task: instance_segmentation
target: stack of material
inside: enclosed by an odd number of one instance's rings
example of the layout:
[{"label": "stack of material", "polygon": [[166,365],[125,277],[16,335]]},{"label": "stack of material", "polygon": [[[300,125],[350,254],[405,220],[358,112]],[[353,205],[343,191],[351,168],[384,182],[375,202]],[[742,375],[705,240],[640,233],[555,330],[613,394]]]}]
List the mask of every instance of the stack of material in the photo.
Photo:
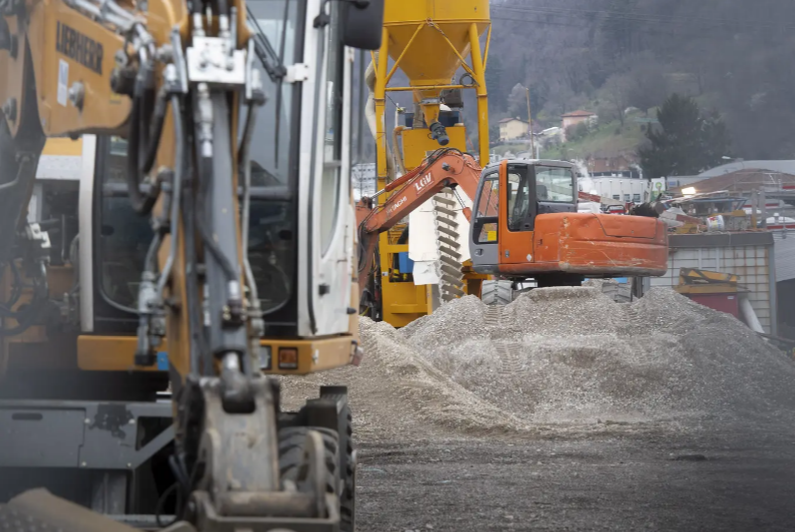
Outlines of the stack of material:
[{"label": "stack of material", "polygon": [[795,409],[795,364],[731,316],[698,305],[669,289],[657,287],[632,304],[617,304],[593,287],[534,289],[504,307],[485,306],[472,295],[456,300],[401,330],[363,320],[360,328],[367,353],[361,368],[323,374],[304,381],[287,381],[288,403],[306,395],[319,382],[349,384],[353,406],[365,439],[389,438],[406,439],[428,438],[446,434],[470,435],[493,431],[647,430],[650,426],[694,430],[717,426],[761,427],[765,422],[793,425]]}]

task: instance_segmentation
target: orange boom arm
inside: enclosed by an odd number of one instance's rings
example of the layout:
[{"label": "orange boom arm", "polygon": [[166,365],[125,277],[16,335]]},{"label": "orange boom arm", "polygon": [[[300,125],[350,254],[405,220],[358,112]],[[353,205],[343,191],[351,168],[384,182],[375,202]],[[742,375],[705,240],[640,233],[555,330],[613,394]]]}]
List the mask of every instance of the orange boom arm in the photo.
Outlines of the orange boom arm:
[{"label": "orange boom arm", "polygon": [[[389,184],[372,198],[363,198],[357,208],[357,219],[361,247],[359,259],[359,283],[361,292],[367,282],[367,273],[372,268],[373,257],[379,234],[390,229],[414,210],[447,187],[459,187],[470,199],[474,200],[481,173],[481,168],[472,156],[453,149],[442,149],[434,153],[420,166]],[[385,193],[392,193],[384,203],[373,207],[372,200]],[[471,210],[465,205],[463,211],[468,221],[471,219]]]}]

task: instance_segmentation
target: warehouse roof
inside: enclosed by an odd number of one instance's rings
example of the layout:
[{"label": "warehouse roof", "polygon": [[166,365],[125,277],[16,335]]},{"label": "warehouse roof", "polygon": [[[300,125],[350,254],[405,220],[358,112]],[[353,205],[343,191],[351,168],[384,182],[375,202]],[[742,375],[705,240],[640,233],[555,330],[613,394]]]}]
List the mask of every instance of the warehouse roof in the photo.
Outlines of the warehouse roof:
[{"label": "warehouse roof", "polygon": [[699,193],[705,193],[721,191],[740,192],[751,192],[764,189],[776,189],[788,185],[795,185],[795,175],[762,169],[745,169],[697,181],[686,185],[694,187]]}]

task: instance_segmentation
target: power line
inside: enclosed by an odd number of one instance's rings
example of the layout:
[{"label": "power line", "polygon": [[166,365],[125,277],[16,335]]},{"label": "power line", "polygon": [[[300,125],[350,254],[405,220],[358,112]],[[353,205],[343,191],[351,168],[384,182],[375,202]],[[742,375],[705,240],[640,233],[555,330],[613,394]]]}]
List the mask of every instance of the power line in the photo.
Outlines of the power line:
[{"label": "power line", "polygon": [[[592,26],[581,24],[576,24],[554,21],[539,19],[529,20],[525,18],[490,16],[491,20],[497,20],[513,22],[523,22],[547,26],[547,25],[569,27],[586,30],[591,29]],[[694,38],[705,37],[704,31],[723,31],[718,27],[704,28],[701,32],[687,31],[683,31],[680,29],[673,29],[667,30],[663,28],[644,28],[643,31],[644,34],[685,36]],[[538,14],[528,12],[527,15],[536,15]],[[721,33],[723,36],[725,33]]]},{"label": "power line", "polygon": [[[748,21],[744,20],[720,19],[713,17],[709,18],[678,15],[668,15],[651,13],[635,12],[624,12],[604,10],[593,10],[544,6],[528,6],[522,7],[506,5],[494,5],[496,9],[523,10],[543,10],[550,13],[559,12],[585,13],[605,15],[621,17],[624,16],[643,17],[647,18],[689,22],[696,20],[746,26],[748,25]],[[774,22],[755,24],[761,26],[777,28],[782,26]]]},{"label": "power line", "polygon": [[[518,18],[514,17],[508,18],[505,17],[491,16],[491,20],[495,20],[519,23],[527,23],[542,26],[553,26],[574,28],[587,31],[590,27],[586,25],[552,21],[546,20],[532,20],[524,18]],[[643,30],[644,35],[669,36],[674,35],[674,31],[667,31],[661,28],[648,28]],[[705,37],[705,33],[679,32],[675,35],[679,37],[701,38]]]},{"label": "power line", "polygon": [[532,14],[567,17],[573,14],[580,14],[601,15],[614,20],[618,19],[628,21],[661,24],[674,24],[700,22],[711,25],[713,29],[720,27],[734,27],[764,29],[776,29],[780,30],[795,29],[795,26],[783,24],[742,21],[723,19],[669,15],[661,15],[649,13],[621,12],[602,10],[594,10],[563,8],[556,8],[544,6],[534,7],[502,6],[491,6],[499,10],[506,10]]},{"label": "power line", "polygon": [[543,20],[532,20],[524,19],[513,17],[509,18],[505,17],[491,16],[491,20],[498,20],[516,22],[527,22],[536,23],[544,25],[549,25],[570,27],[582,29],[587,29],[589,26],[582,24],[576,24]]}]

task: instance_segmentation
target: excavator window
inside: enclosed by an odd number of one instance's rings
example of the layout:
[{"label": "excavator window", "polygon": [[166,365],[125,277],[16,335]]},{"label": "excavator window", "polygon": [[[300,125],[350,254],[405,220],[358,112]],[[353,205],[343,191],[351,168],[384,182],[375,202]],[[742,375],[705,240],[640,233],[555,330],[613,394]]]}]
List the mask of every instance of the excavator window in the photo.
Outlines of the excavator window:
[{"label": "excavator window", "polygon": [[498,225],[499,201],[499,175],[497,171],[493,173],[485,175],[482,180],[475,219],[475,233],[478,244],[495,243],[498,241],[497,229]]},{"label": "excavator window", "polygon": [[337,21],[340,15],[338,3],[331,3],[331,23],[327,28],[327,52],[329,57],[326,76],[326,126],[324,148],[324,162],[321,191],[320,216],[322,230],[321,237],[321,248],[324,255],[331,244],[337,224],[341,178],[342,138],[343,80],[344,47],[341,38],[341,26]]},{"label": "excavator window", "polygon": [[574,203],[574,180],[572,172],[569,168],[549,166],[536,165],[535,168],[537,196],[539,202]]},{"label": "excavator window", "polygon": [[131,205],[127,194],[126,173],[126,141],[117,137],[109,137],[98,142],[98,149],[96,171],[100,181],[102,192],[95,221],[99,227],[95,241],[98,270],[99,289],[102,296],[111,306],[133,312],[136,305],[141,274],[148,247],[153,237],[153,232],[148,218],[137,215]]},{"label": "excavator window", "polygon": [[[260,74],[269,102],[258,110],[251,152],[252,168],[252,186],[286,185],[291,172],[295,172],[298,132],[297,123],[299,119],[297,107],[300,99],[300,84],[277,83],[270,79],[261,63],[255,60],[255,66],[260,70]],[[275,47],[282,58],[281,64],[289,65],[300,63],[303,57],[302,42],[303,9],[306,3],[281,0],[251,0],[246,4],[252,18],[250,24],[254,30],[261,31]]]},{"label": "excavator window", "polygon": [[530,181],[527,177],[527,167],[509,166],[507,179],[508,187],[508,229],[513,232],[517,231],[526,230],[524,223],[530,214],[530,198],[531,194],[530,185]]},{"label": "excavator window", "polygon": [[[262,309],[265,314],[281,311],[292,300],[296,257],[295,233],[298,164],[301,85],[274,82],[267,74],[263,64],[255,60],[255,67],[259,69],[268,99],[267,104],[259,109],[252,138],[251,163],[251,176],[252,188],[250,214],[249,259],[258,290]],[[262,32],[274,46],[283,64],[290,65],[303,62],[303,27],[305,3],[286,0],[248,0],[247,5],[249,12],[249,25],[256,31]]]},{"label": "excavator window", "polygon": [[[263,313],[278,312],[292,300],[296,257],[295,233],[298,166],[301,85],[274,82],[265,71],[264,65],[255,61],[269,99],[268,104],[258,110],[252,142],[251,163],[252,193],[249,242],[249,258],[260,296]],[[95,308],[96,320],[107,319],[114,332],[118,332],[119,320],[134,317],[139,282],[147,249],[153,235],[148,218],[136,215],[130,206],[126,191],[125,173],[126,142],[119,138],[101,138],[98,143],[96,173],[101,192],[97,197],[95,252],[96,289],[101,303]],[[304,3],[281,0],[251,0],[247,4],[250,11],[250,25],[267,36],[282,57],[281,64],[299,64],[303,59]]]}]

